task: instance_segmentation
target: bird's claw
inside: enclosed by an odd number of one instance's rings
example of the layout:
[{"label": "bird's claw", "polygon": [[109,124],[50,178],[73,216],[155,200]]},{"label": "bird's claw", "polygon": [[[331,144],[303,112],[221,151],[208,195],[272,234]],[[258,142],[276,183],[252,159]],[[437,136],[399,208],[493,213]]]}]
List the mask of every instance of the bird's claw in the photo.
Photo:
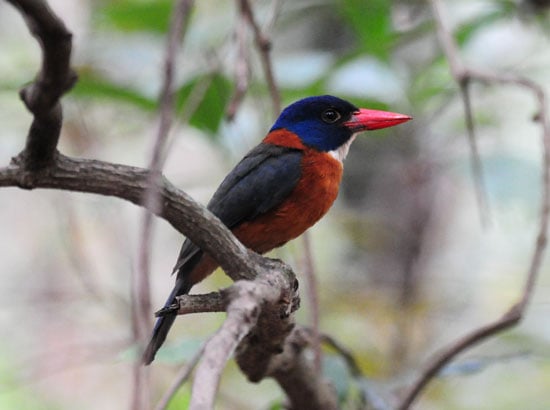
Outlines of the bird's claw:
[{"label": "bird's claw", "polygon": [[162,317],[166,316],[170,314],[176,313],[179,311],[180,307],[178,302],[177,302],[167,306],[166,306],[156,312],[155,313],[155,317]]}]

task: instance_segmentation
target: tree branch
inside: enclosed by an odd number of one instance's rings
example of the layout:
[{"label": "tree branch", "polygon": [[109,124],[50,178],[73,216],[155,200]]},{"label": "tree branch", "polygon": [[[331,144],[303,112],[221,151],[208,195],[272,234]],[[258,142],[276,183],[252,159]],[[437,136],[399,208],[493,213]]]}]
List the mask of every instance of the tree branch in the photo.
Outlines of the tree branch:
[{"label": "tree branch", "polygon": [[333,410],[338,409],[337,396],[333,386],[321,377],[312,365],[307,360],[304,354],[304,350],[311,345],[312,341],[310,337],[310,332],[303,328],[297,326],[285,341],[284,350],[282,354],[275,356],[270,364],[270,374],[281,386],[285,391],[291,403],[290,409],[295,410],[315,410],[319,409],[328,410]]},{"label": "tree branch", "polygon": [[235,28],[235,38],[237,50],[237,54],[234,71],[235,85],[235,89],[228,105],[226,112],[226,116],[229,121],[233,120],[245,96],[249,86],[251,73],[250,68],[250,59],[249,48],[247,43],[246,28],[246,17],[243,15],[242,8]]},{"label": "tree branch", "polygon": [[[36,172],[29,179],[21,156],[14,158],[8,167],[0,168],[0,186],[13,186],[26,189],[47,188],[92,193],[120,198],[145,207],[144,199],[148,184],[150,171],[142,168],[110,163],[96,160],[70,158],[57,152],[53,162],[46,168]],[[215,216],[184,192],[178,189],[162,176],[159,185],[161,207],[149,210],[169,222],[175,229],[189,237],[192,241],[214,257],[226,272],[234,280],[255,278],[255,268],[262,264],[262,257],[246,249]]]},{"label": "tree branch", "polygon": [[218,291],[205,294],[182,295],[176,297],[177,301],[174,305],[161,309],[154,314],[159,317],[177,310],[178,315],[183,315],[191,313],[220,312],[226,311],[228,301],[226,296],[223,291]]},{"label": "tree branch", "polygon": [[260,55],[262,65],[265,75],[273,105],[274,119],[278,116],[281,110],[281,99],[279,90],[276,83],[270,58],[271,44],[270,40],[263,34],[255,19],[253,11],[251,6],[249,0],[239,0],[240,13],[241,13],[243,19],[248,22],[254,34],[254,39]]},{"label": "tree branch", "polygon": [[204,342],[199,349],[191,359],[180,370],[169,389],[165,393],[159,402],[155,407],[155,410],[163,410],[167,408],[170,402],[177,392],[182,385],[186,383],[190,376],[193,370],[196,366],[201,358],[205,348],[206,342]]},{"label": "tree branch", "polygon": [[[221,374],[228,360],[237,349],[237,361],[243,371],[251,381],[259,381],[264,377],[271,355],[281,352],[281,345],[292,327],[290,312],[294,311],[295,294],[295,280],[291,271],[278,261],[272,261],[277,268],[266,275],[260,275],[253,281],[238,281],[224,291],[227,302],[227,317],[220,329],[207,343],[194,380],[190,410],[209,409],[214,408],[214,403]],[[265,333],[270,333],[270,338],[262,341],[257,332]],[[258,355],[258,346],[262,347],[262,354]],[[271,319],[268,324],[264,322],[267,316]],[[287,332],[280,332],[281,325]],[[269,354],[263,354],[267,348]]]},{"label": "tree branch", "polygon": [[481,223],[487,223],[488,219],[488,202],[483,180],[483,169],[480,157],[475,130],[469,89],[471,82],[467,73],[467,69],[460,57],[457,45],[448,26],[447,20],[442,6],[439,0],[430,1],[433,15],[436,23],[437,36],[448,62],[451,74],[460,88],[460,92],[463,104],[468,139],[471,155],[471,170],[475,183],[475,191],[480,213]]},{"label": "tree branch", "polygon": [[77,76],[70,68],[70,62],[72,43],[72,35],[67,29],[64,24],[53,12],[45,2],[37,0],[6,0],[18,9],[24,17],[31,34],[37,39],[42,51],[42,66],[36,77],[35,81],[23,88],[20,92],[20,96],[29,111],[33,114],[34,118],[28,134],[25,150],[25,168],[31,172],[48,164],[53,158],[59,137],[62,123],[62,110],[59,101],[62,95],[75,84]]},{"label": "tree branch", "polygon": [[312,253],[312,248],[309,233],[305,232],[302,237],[303,251],[302,261],[301,265],[303,274],[306,284],[307,300],[309,311],[309,320],[311,331],[312,346],[314,353],[314,361],[315,369],[320,373],[322,369],[322,353],[320,333],[320,317],[319,298],[318,283]]}]

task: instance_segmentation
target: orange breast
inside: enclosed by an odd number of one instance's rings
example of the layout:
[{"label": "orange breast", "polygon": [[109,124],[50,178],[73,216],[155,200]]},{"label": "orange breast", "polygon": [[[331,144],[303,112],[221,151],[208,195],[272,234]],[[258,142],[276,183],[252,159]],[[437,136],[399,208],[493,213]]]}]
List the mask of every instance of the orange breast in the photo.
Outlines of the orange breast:
[{"label": "orange breast", "polygon": [[[233,231],[239,240],[246,246],[260,253],[265,253],[295,238],[317,222],[330,208],[337,196],[343,170],[341,162],[337,160],[330,155],[304,146],[298,138],[286,132],[279,134],[273,132],[263,142],[274,143],[284,142],[282,145],[303,149],[304,153],[301,164],[302,172],[301,178],[297,185],[286,200],[274,210],[249,222],[243,223]],[[294,141],[288,140],[294,137]]]}]

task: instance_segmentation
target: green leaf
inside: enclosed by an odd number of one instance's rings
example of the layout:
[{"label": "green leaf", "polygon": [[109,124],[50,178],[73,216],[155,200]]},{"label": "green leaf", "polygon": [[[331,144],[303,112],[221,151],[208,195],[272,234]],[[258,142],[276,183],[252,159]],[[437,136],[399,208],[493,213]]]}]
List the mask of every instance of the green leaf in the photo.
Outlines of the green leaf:
[{"label": "green leaf", "polygon": [[231,95],[231,82],[225,77],[218,73],[210,74],[200,75],[184,85],[176,92],[176,106],[179,112],[181,110],[184,117],[190,115],[189,123],[193,126],[209,132],[213,134],[217,131],[224,117],[226,107]]},{"label": "green leaf", "polygon": [[122,31],[126,32],[147,31],[151,32],[164,33],[168,30],[169,22],[173,4],[172,0],[117,0],[115,1],[103,1],[101,7],[97,8],[95,17],[98,22]]}]

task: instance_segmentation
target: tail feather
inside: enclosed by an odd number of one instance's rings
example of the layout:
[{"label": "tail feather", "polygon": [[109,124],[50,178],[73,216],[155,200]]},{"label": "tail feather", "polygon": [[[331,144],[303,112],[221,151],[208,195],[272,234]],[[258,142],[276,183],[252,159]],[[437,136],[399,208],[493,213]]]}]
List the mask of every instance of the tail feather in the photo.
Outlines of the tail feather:
[{"label": "tail feather", "polygon": [[[149,365],[154,360],[156,353],[165,341],[167,335],[177,316],[177,313],[171,313],[158,318],[153,331],[151,339],[142,356],[142,361],[145,365]],[[192,286],[183,278],[178,278],[174,287],[164,306],[166,308],[173,304],[174,304],[176,296],[187,294]]]}]

